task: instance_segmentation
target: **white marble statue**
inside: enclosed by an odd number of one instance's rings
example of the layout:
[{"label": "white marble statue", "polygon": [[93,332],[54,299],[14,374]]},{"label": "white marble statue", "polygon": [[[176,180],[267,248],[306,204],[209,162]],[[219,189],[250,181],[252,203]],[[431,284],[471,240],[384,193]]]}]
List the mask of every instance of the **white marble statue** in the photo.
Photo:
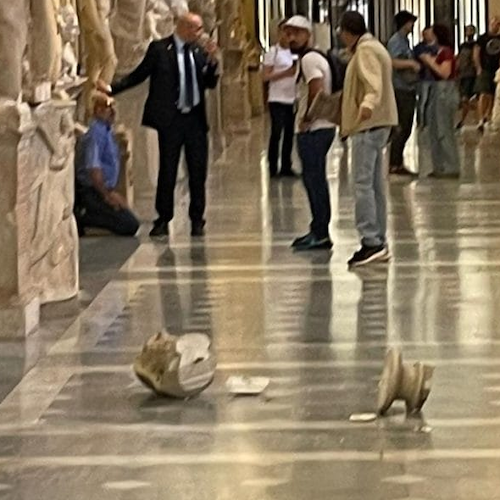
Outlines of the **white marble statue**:
[{"label": "white marble statue", "polygon": [[29,49],[30,71],[32,88],[31,99],[34,103],[50,99],[51,95],[51,87],[56,84],[61,74],[62,58],[62,39],[58,27],[57,18],[60,8],[60,0],[30,0],[30,8],[31,20],[29,33],[30,37]]},{"label": "white marble statue", "polygon": [[110,30],[108,21],[111,10],[110,0],[77,0],[77,9],[85,47],[85,72],[88,79],[85,89],[85,100],[87,112],[90,113],[92,106],[92,94],[95,88],[96,82],[100,79],[107,81],[111,81],[115,73],[117,63],[112,36]]},{"label": "white marble statue", "polygon": [[78,37],[80,33],[78,17],[74,8],[70,3],[60,7],[58,19],[58,23],[63,42],[62,59],[62,74],[59,81],[65,84],[74,81],[77,77],[78,59],[76,53],[76,46]]},{"label": "white marble statue", "polygon": [[185,13],[189,11],[189,8],[187,0],[168,0],[169,4],[170,7],[176,17],[178,17]]},{"label": "white marble statue", "polygon": [[174,16],[172,11],[165,0],[147,0],[145,20],[145,37],[151,40],[158,40],[166,37],[172,34],[174,30]]}]

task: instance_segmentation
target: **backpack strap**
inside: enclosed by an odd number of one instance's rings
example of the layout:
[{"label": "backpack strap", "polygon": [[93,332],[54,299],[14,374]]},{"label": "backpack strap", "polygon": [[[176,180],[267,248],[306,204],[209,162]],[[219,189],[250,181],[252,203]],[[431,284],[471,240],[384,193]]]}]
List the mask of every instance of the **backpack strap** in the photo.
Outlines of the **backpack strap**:
[{"label": "backpack strap", "polygon": [[[309,53],[313,52],[318,54],[322,56],[327,62],[331,72],[331,92],[334,93],[338,90],[337,85],[339,78],[339,73],[333,62],[330,57],[319,49],[312,48],[308,48],[305,52],[302,57],[303,57]],[[302,67],[302,63],[301,61],[299,73],[297,77],[297,83],[303,76]]]}]

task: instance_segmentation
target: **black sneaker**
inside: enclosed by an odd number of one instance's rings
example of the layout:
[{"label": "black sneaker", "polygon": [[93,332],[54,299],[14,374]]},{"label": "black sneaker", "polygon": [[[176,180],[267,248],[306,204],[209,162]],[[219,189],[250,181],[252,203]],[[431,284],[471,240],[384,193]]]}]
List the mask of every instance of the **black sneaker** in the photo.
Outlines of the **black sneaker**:
[{"label": "black sneaker", "polygon": [[333,245],[329,237],[327,237],[320,239],[316,237],[313,233],[309,233],[302,237],[296,239],[292,244],[292,248],[297,251],[318,250],[331,249]]},{"label": "black sneaker", "polygon": [[153,227],[149,234],[150,238],[164,238],[168,236],[169,234],[168,223],[163,221],[159,219],[157,219],[154,223]]},{"label": "black sneaker", "polygon": [[363,245],[360,250],[356,252],[353,256],[348,262],[349,267],[356,267],[360,266],[376,261],[386,261],[390,259],[388,248],[384,245],[373,247],[368,247]]},{"label": "black sneaker", "polygon": [[205,222],[203,221],[201,222],[194,222],[192,223],[191,236],[196,237],[201,237],[205,235],[204,226],[205,226]]}]

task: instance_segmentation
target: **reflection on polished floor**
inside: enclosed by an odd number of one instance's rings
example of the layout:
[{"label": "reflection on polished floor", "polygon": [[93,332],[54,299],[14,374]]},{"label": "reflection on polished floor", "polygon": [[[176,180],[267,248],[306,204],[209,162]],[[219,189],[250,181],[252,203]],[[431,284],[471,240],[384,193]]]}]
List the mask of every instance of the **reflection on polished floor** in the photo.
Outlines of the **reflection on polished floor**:
[{"label": "reflection on polished floor", "polygon": [[[353,221],[349,162],[339,141],[332,151],[329,171],[334,217],[332,228],[334,252],[293,254],[288,247],[293,237],[307,229],[308,207],[300,181],[287,179],[268,182],[265,166],[265,129],[257,122],[252,136],[239,138],[210,173],[207,236],[204,241],[189,239],[185,188],[180,185],[177,214],[170,245],[149,243],[145,235],[124,265],[110,276],[104,288],[96,289],[99,262],[95,249],[85,241],[82,258],[94,261],[83,282],[93,297],[0,405],[0,499],[26,500],[111,499],[240,500],[487,500],[500,498],[500,200],[500,166],[493,136],[480,140],[471,129],[463,133],[463,178],[459,181],[390,179],[390,238],[393,261],[350,273],[345,263],[358,244]],[[215,383],[196,399],[181,402],[155,398],[132,377],[131,364],[145,339],[163,327],[174,333],[208,332],[214,339],[219,362]],[[406,359],[435,363],[434,389],[421,417],[406,420],[399,407],[387,418],[368,424],[349,423],[351,413],[372,411],[386,347],[402,346]],[[269,376],[272,382],[264,396],[232,399],[225,391],[224,380],[235,374]],[[116,239],[96,239],[112,262]],[[409,148],[409,166],[419,151]],[[110,260],[101,265],[109,270]]]}]

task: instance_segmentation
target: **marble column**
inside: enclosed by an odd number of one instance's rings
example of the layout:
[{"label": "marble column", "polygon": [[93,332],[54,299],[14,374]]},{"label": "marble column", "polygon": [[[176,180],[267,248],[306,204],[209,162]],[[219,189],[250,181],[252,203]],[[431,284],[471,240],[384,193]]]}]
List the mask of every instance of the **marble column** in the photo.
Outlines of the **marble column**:
[{"label": "marble column", "polygon": [[16,100],[20,96],[22,89],[22,60],[27,41],[28,21],[28,0],[17,0],[14,2],[0,2],[0,67],[3,69],[0,72],[0,99],[9,99]]},{"label": "marble column", "polygon": [[497,1],[499,0],[489,0],[489,11],[490,15],[493,15],[500,16],[500,2]]},{"label": "marble column", "polygon": [[[496,78],[497,86],[493,113],[492,122],[494,128],[497,133],[500,133],[500,69],[497,73]],[[500,16],[500,2],[497,0],[489,0],[489,10],[490,16]]]}]

